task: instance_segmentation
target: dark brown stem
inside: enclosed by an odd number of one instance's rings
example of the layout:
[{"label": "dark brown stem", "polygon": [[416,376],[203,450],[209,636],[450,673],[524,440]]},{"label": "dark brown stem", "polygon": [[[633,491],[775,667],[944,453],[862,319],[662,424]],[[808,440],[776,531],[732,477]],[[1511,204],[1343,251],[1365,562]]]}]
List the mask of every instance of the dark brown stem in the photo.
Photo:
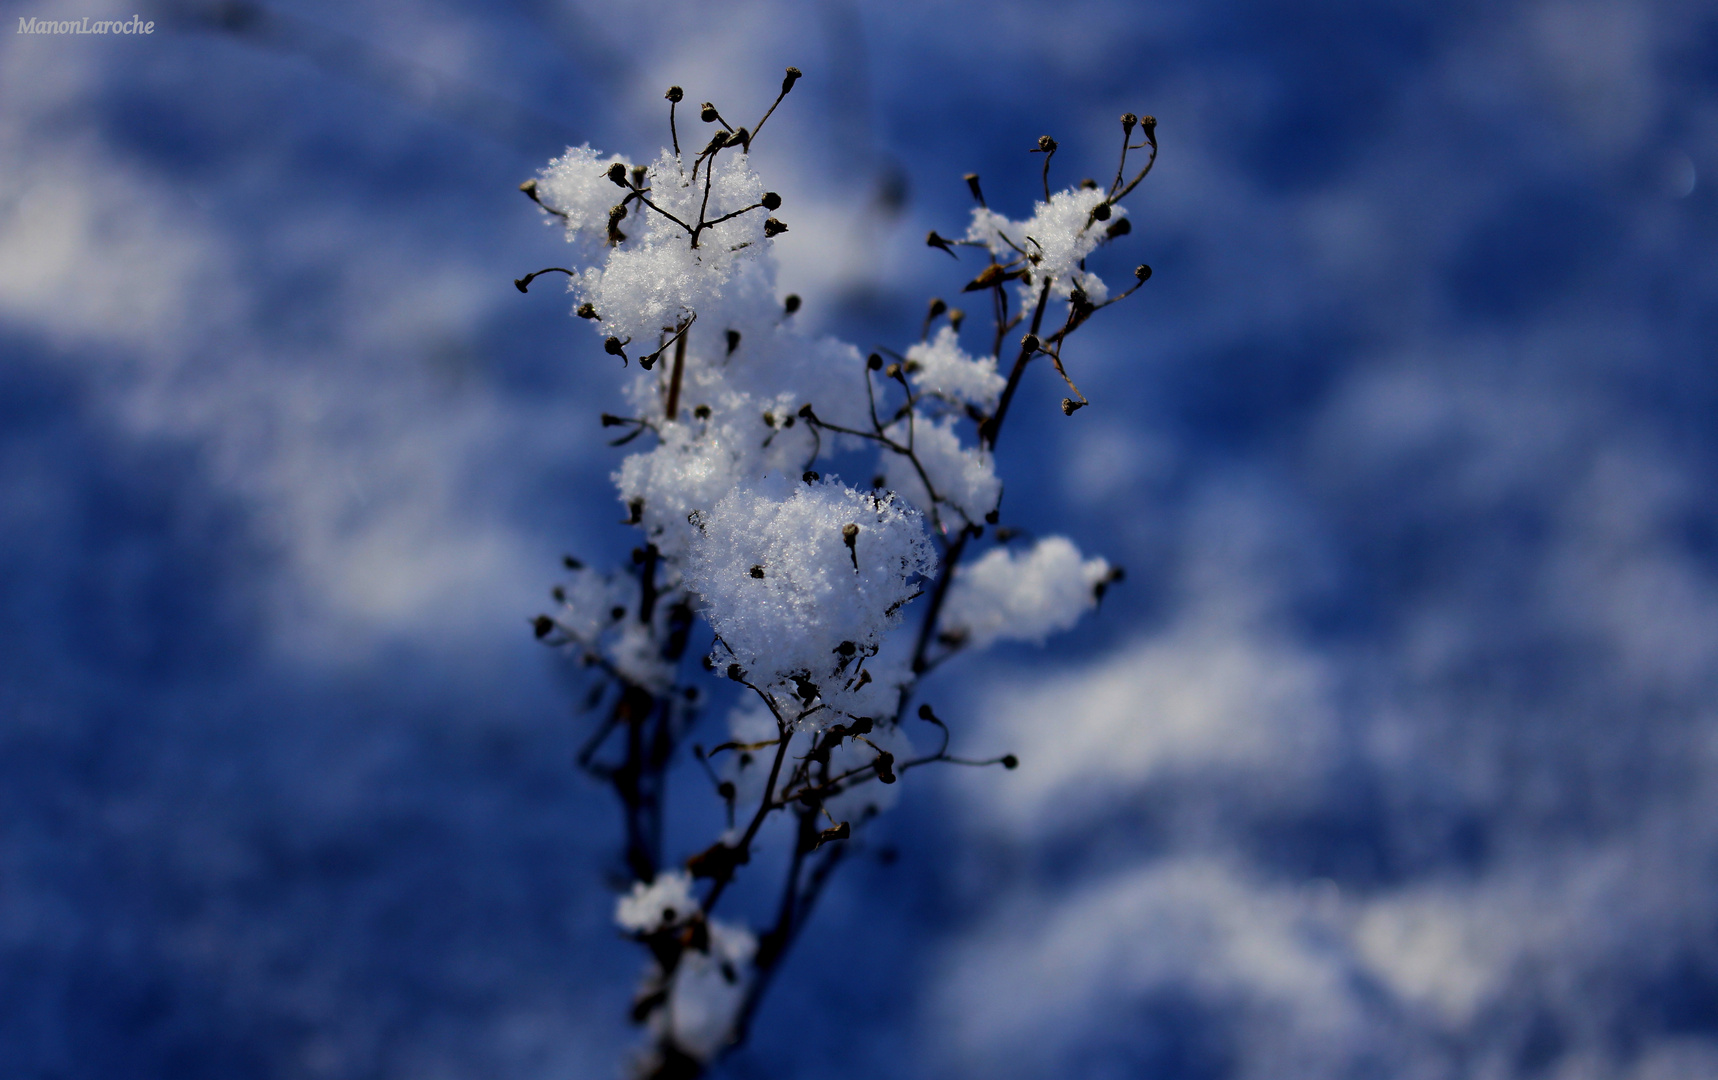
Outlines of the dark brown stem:
[{"label": "dark brown stem", "polygon": [[687,344],[688,323],[680,332],[676,342],[666,410],[666,418],[668,422],[674,422],[678,420],[679,402]]}]

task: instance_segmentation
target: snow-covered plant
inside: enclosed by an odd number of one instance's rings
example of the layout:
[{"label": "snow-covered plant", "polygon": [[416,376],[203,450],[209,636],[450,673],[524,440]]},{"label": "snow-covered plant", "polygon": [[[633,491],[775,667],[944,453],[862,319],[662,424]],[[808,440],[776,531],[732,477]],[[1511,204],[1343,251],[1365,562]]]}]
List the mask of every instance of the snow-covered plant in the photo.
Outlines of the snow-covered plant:
[{"label": "snow-covered plant", "polygon": [[[579,764],[612,785],[625,812],[625,864],[634,883],[615,908],[619,928],[649,950],[650,962],[631,1014],[650,1034],[636,1065],[639,1076],[692,1077],[743,1039],[760,997],[837,864],[859,843],[862,824],[887,806],[902,774],[935,762],[1016,767],[1012,754],[977,762],[949,754],[950,731],[928,704],[908,713],[920,677],[955,653],[1008,639],[1037,641],[1074,623],[1121,573],[1059,536],[1016,547],[1019,531],[1000,526],[994,451],[1024,372],[1044,356],[1068,384],[1064,414],[1088,404],[1064,368],[1064,344],[1096,311],[1133,293],[1151,274],[1143,264],[1119,295],[1084,264],[1093,249],[1130,231],[1121,200],[1149,173],[1156,156],[1155,120],[1124,115],[1121,160],[1113,182],[1050,190],[1054,139],[1042,138],[1044,200],[1022,221],[987,208],[976,174],[965,178],[978,207],[960,239],[930,233],[927,244],[954,257],[971,247],[986,260],[965,288],[991,309],[993,327],[976,353],[963,345],[964,312],[933,299],[918,342],[889,357],[795,329],[796,295],[780,296],[771,249],[782,201],[752,170],[748,149],[802,73],[789,67],[776,101],[752,128],[733,127],[710,102],[699,111],[710,137],[682,147],[677,132],[678,86],[667,91],[671,145],[646,165],[578,146],[521,188],[564,226],[574,263],[527,275],[566,273],[579,317],[591,322],[607,354],[634,368],[625,411],[600,418],[636,448],[614,474],[628,523],[643,533],[629,568],[606,574],[568,557],[557,612],[536,617],[535,634],[600,673],[589,703],[604,716],[579,753]],[[725,827],[688,857],[665,863],[661,811],[670,775],[707,778]],[[738,872],[775,843],[786,867],[779,901],[755,931],[717,908]],[[671,768],[702,711],[721,697],[718,678],[741,689],[719,746],[690,746],[695,772]],[[855,463],[869,482],[853,486],[831,470]],[[919,750],[908,732],[911,715],[935,747]],[[1128,153],[1150,148],[1145,165],[1128,177]]]}]

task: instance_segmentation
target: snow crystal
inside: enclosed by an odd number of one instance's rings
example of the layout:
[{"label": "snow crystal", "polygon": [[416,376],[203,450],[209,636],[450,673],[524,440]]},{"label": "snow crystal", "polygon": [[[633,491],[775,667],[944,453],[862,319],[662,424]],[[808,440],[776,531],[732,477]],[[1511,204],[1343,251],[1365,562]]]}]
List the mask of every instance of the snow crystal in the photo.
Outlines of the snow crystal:
[{"label": "snow crystal", "polygon": [[809,686],[827,699],[849,682],[860,657],[876,651],[885,633],[900,622],[900,608],[918,592],[919,579],[933,572],[936,560],[919,514],[893,497],[863,493],[830,479],[808,483],[776,474],[735,489],[701,517],[685,566],[686,585],[704,599],[707,617],[722,641],[715,657],[721,667],[736,662],[754,685],[768,686],[810,705]]},{"label": "snow crystal", "polygon": [[[985,207],[975,208],[965,239],[984,245],[996,261],[1006,263],[1026,256],[1031,274],[1019,283],[1023,303],[1034,304],[1045,280],[1053,279],[1052,296],[1067,299],[1074,285],[1079,285],[1093,303],[1101,303],[1109,296],[1105,283],[1096,275],[1081,269],[1079,264],[1106,237],[1106,225],[1092,222],[1092,210],[1107,199],[1102,189],[1077,188],[1055,192],[1047,202],[1036,202],[1032,218],[1017,223]],[[1126,215],[1125,207],[1113,205],[1110,222]]]},{"label": "snow crystal", "polygon": [[682,955],[674,973],[666,1008],[668,1034],[679,1048],[700,1061],[708,1061],[729,1042],[746,993],[751,962],[756,952],[756,939],[747,929],[713,919],[708,921],[709,941],[708,952],[689,950]]},{"label": "snow crystal", "polygon": [[881,472],[888,486],[948,529],[984,520],[985,515],[997,507],[1001,494],[1001,481],[995,476],[993,456],[977,446],[963,447],[955,430],[957,419],[950,415],[934,421],[920,416],[909,425],[907,418],[895,423],[886,434],[899,445],[911,444],[916,459],[935,489],[936,498],[960,512],[964,522],[941,521],[941,512],[936,510],[917,467],[906,455],[886,453]]},{"label": "snow crystal", "polygon": [[966,632],[968,645],[982,647],[999,640],[1042,641],[1048,634],[1070,628],[1085,611],[1096,605],[1095,586],[1109,575],[1110,566],[1101,556],[1082,561],[1077,548],[1065,537],[1054,536],[1042,539],[1023,556],[1002,547],[994,548],[978,561],[960,568],[951,584],[942,615],[942,627],[949,632]]},{"label": "snow crystal", "polygon": [[615,921],[625,930],[636,933],[650,933],[684,921],[699,909],[699,904],[692,894],[692,880],[688,872],[677,870],[659,873],[652,883],[634,882],[630,892],[617,899]]},{"label": "snow crystal", "polygon": [[943,396],[959,403],[970,403],[988,412],[994,410],[1007,380],[996,372],[996,359],[988,355],[975,360],[960,348],[954,327],[943,326],[931,342],[916,344],[906,353],[907,369],[917,393]]}]

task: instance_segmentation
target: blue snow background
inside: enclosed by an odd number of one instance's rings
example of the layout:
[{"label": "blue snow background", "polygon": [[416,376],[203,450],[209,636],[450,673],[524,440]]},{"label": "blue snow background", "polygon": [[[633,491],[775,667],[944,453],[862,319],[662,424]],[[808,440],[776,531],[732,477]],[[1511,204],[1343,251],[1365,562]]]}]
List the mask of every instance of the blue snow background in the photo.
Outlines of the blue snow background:
[{"label": "blue snow background", "polygon": [[[900,852],[844,871],[728,1077],[1508,1078],[1686,1080],[1718,1073],[1718,8],[1671,1],[1058,3],[286,2],[138,6],[153,35],[115,40],[13,35],[12,18],[131,15],[92,0],[3,6],[0,63],[0,1076],[27,1078],[608,1078],[634,1037],[621,1021],[641,959],[609,925],[618,831],[607,794],[573,770],[579,682],[529,637],[565,550],[600,563],[629,549],[597,419],[621,376],[555,288],[519,296],[511,279],[560,259],[560,241],[514,187],[571,142],[643,157],[661,144],[666,85],[749,117],[792,62],[807,73],[754,155],[784,200],[783,286],[806,296],[805,320],[866,347],[911,342],[928,295],[952,295],[969,274],[920,239],[963,227],[969,169],[996,205],[1024,217],[1037,182],[1036,136],[1055,134],[1061,178],[1110,174],[1123,110],[1157,115],[1163,161],[1131,201],[1135,231],[1100,267],[1114,282],[1145,260],[1153,282],[1078,338],[1068,356],[1094,407],[1064,419],[1053,373],[1033,372],[1000,449],[1011,523],[1065,534],[1130,571],[1096,616],[1043,649],[1012,647],[947,666],[926,689],[970,753],[1020,752],[1018,773],[916,774],[878,836]],[[709,803],[677,803],[681,855],[707,833]]]}]

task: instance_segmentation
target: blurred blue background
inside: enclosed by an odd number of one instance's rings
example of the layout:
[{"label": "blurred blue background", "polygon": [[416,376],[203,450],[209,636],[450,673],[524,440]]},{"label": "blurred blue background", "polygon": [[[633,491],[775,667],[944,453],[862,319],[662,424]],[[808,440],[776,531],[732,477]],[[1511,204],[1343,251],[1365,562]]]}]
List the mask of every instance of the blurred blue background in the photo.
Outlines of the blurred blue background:
[{"label": "blurred blue background", "polygon": [[[600,563],[628,549],[597,418],[622,376],[553,288],[519,296],[511,279],[561,259],[560,239],[513,188],[571,142],[644,158],[661,143],[665,86],[759,112],[790,62],[807,73],[753,156],[784,200],[783,285],[807,297],[802,319],[867,347],[911,342],[926,299],[967,279],[921,237],[964,227],[966,171],[981,172],[991,204],[1023,217],[1037,184],[1036,136],[1056,135],[1063,181],[1112,171],[1121,111],[1156,114],[1163,160],[1131,201],[1135,230],[1099,267],[1115,281],[1142,260],[1157,276],[1077,338],[1068,358],[1094,407],[1064,419],[1053,372],[1033,372],[1000,450],[1010,522],[1067,535],[1130,570],[1098,615],[1042,650],[1018,647],[948,665],[926,689],[971,753],[1019,752],[1019,772],[919,773],[879,832],[899,860],[855,860],[834,885],[729,1077],[1510,1078],[1680,1080],[1718,1076],[1718,286],[1718,8],[1697,1],[852,3],[280,2],[138,7],[154,34],[115,40],[14,35],[15,17],[129,17],[132,7],[45,0],[0,11],[0,1075],[32,1078],[611,1077],[633,1036],[621,1020],[641,959],[609,923],[619,821],[605,792],[573,770],[579,684],[528,633],[566,550]],[[675,844],[690,852],[713,808],[687,794]]]}]

